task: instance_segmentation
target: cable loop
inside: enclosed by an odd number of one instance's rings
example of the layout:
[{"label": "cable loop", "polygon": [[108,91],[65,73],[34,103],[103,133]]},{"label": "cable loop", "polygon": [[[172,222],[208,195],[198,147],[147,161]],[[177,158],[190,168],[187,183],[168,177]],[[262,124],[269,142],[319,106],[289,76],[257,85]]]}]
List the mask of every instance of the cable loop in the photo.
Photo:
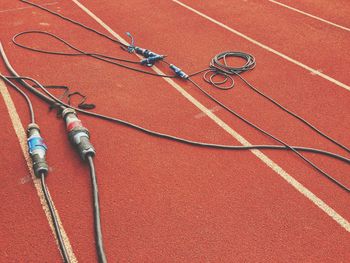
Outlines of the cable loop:
[{"label": "cable loop", "polygon": [[[238,75],[244,72],[254,69],[256,65],[255,57],[247,53],[237,51],[226,51],[216,55],[211,61],[209,70],[206,71],[203,76],[204,81],[210,84],[219,89],[224,90],[228,90],[234,88],[234,80],[232,75]],[[241,67],[233,67],[228,65],[227,60],[228,57],[236,57],[244,59],[247,62]],[[219,76],[222,76],[224,79],[221,81],[215,81],[214,79]]]},{"label": "cable loop", "polygon": [[126,34],[131,40],[131,44],[127,47],[126,51],[129,53],[133,53],[135,50],[135,46],[134,42],[135,44],[134,38],[131,34],[130,32],[126,32]]},{"label": "cable loop", "polygon": [[[224,90],[228,90],[233,88],[234,86],[234,82],[233,78],[229,75],[225,73],[220,72],[215,70],[207,70],[203,75],[203,77],[204,81],[210,84],[219,89]],[[224,79],[221,81],[216,81],[213,79],[217,76],[224,76]],[[230,84],[229,85],[225,85],[229,80],[230,82]],[[208,76],[209,74],[209,78]]]},{"label": "cable loop", "polygon": [[[77,56],[88,56],[98,60],[124,68],[130,70],[150,75],[160,77],[173,78],[178,77],[175,75],[159,74],[153,72],[147,71],[133,67],[121,63],[122,62],[141,65],[140,61],[134,61],[120,58],[106,55],[98,53],[92,53],[84,51],[72,45],[62,38],[49,32],[34,30],[31,31],[27,31],[16,34],[12,39],[13,43],[18,46],[25,49],[37,52],[53,55]],[[45,50],[28,46],[27,46],[16,41],[18,37],[27,34],[38,34],[47,35],[59,41],[67,46],[73,50],[77,52],[77,53],[64,52]],[[135,44],[134,43],[133,37],[131,45]],[[135,45],[131,48],[136,49]]]}]

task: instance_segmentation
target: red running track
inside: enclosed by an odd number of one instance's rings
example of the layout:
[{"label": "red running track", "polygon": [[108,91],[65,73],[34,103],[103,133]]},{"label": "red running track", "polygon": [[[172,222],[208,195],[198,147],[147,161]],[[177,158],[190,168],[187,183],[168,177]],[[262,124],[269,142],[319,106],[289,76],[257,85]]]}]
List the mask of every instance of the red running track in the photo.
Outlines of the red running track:
[{"label": "red running track", "polygon": [[[250,152],[232,152],[192,147],[151,137],[125,127],[81,116],[86,125],[92,132],[92,139],[97,151],[96,165],[100,188],[101,210],[106,253],[110,262],[233,262],[249,261],[334,262],[345,261],[349,256],[349,232],[292,187],[275,172]],[[147,8],[152,3],[134,0],[132,4],[128,1],[80,1],[122,37],[127,30],[136,37],[137,44],[168,55],[168,60],[189,72],[204,68],[215,54],[225,50],[240,50],[253,54],[257,60],[257,68],[244,75],[262,90],[344,144],[349,141],[349,91],[307,71],[247,41],[170,1],[163,1]],[[108,41],[37,9],[27,8],[1,12],[1,38],[11,62],[21,74],[31,76],[46,84],[64,84],[87,95],[89,101],[97,105],[96,111],[110,114],[159,131],[195,140],[239,145],[236,140],[206,116],[171,86],[161,79],[132,72],[88,58],[70,58],[38,54],[15,47],[10,40],[15,33],[26,30],[39,29],[57,34],[83,49],[136,59]],[[215,5],[208,1],[199,3],[187,1],[188,5],[263,43],[331,76],[346,84],[350,83],[346,70],[349,59],[346,48],[350,38],[348,34],[263,1],[217,1]],[[55,262],[61,259],[32,182],[18,184],[28,171],[5,106],[1,103],[7,141],[2,155],[7,156],[2,176],[8,180],[4,185],[2,207],[1,227],[0,262]],[[93,243],[91,197],[88,171],[71,148],[65,136],[63,123],[55,118],[55,112],[48,113],[47,106],[31,95],[41,128],[49,147],[48,160],[52,170],[47,180],[55,204],[77,259],[81,262],[95,262],[96,257]],[[249,90],[238,80],[236,86],[231,92],[221,92],[204,85],[209,92],[246,117],[289,143],[321,148],[345,155],[344,151],[340,150]],[[349,196],[306,165],[291,153],[263,151],[277,164],[347,220],[349,220]],[[270,144],[274,143],[217,107],[188,83],[177,81],[186,91],[253,144]],[[48,7],[105,32],[103,28],[71,1],[58,1]],[[349,166],[327,158],[306,154],[315,162],[338,178],[348,181]],[[28,121],[28,115],[22,98],[11,90],[9,91],[25,128]],[[22,38],[26,43],[51,49],[57,43],[45,38]],[[19,2],[7,1],[1,10],[28,7]],[[326,8],[319,16],[328,17]],[[303,40],[296,36],[296,32],[303,35]],[[8,158],[9,151],[17,158]],[[248,13],[252,8],[261,12]],[[262,32],[272,32],[272,38]],[[7,72],[1,64],[0,72]]]}]

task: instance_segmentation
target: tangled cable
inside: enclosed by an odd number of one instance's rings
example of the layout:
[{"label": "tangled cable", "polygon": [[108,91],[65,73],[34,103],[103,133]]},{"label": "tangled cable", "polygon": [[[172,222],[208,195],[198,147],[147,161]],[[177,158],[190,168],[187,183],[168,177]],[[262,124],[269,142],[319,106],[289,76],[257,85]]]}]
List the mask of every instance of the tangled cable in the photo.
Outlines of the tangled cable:
[{"label": "tangled cable", "polygon": [[[227,51],[218,54],[211,59],[210,68],[205,69],[187,76],[183,71],[178,69],[188,77],[184,78],[190,82],[210,99],[218,104],[230,113],[260,132],[281,144],[296,154],[307,163],[331,181],[347,191],[350,192],[350,188],[349,188],[327,173],[301,154],[298,150],[261,128],[251,122],[237,112],[231,109],[218,100],[213,96],[207,92],[192,79],[192,77],[202,72],[205,72],[203,77],[205,81],[217,88],[225,90],[233,88],[234,82],[232,75],[235,75],[242,79],[247,85],[255,91],[275,104],[294,117],[300,120],[314,130],[324,137],[328,139],[349,152],[349,149],[345,146],[337,142],[297,115],[291,112],[266,95],[262,93],[244,79],[240,74],[254,68],[256,64],[255,59],[252,55],[243,52]],[[132,68],[110,60],[114,58],[108,56],[96,53],[91,53],[85,52],[75,47],[59,37],[48,32],[36,31],[28,31],[17,34],[13,38],[13,42],[17,45],[27,49],[39,52],[58,55],[69,55],[71,56],[76,53],[72,53],[56,52],[32,48],[16,42],[16,38],[21,35],[35,33],[48,35],[62,42],[74,50],[78,52],[78,55],[85,55],[117,65],[148,74],[163,77],[177,77],[175,76],[168,76]],[[227,59],[230,57],[238,57],[243,59],[247,62],[242,67],[235,67],[229,66]],[[224,80],[218,81],[213,80],[217,76],[224,76]],[[224,84],[228,81],[232,82],[229,86]],[[55,101],[56,106],[61,102]],[[105,59],[109,57],[110,59]],[[178,73],[177,75],[181,77]]]},{"label": "tangled cable", "polygon": [[[256,64],[255,58],[250,54],[242,52],[232,51],[227,51],[218,54],[213,57],[210,63],[210,68],[204,73],[203,78],[206,82],[210,84],[219,89],[224,90],[232,89],[234,86],[234,80],[232,75],[238,75],[244,72],[251,70],[255,68]],[[229,66],[226,59],[230,57],[241,58],[247,62],[243,66],[239,67],[235,67]],[[220,77],[224,79],[218,80],[214,79]]]}]

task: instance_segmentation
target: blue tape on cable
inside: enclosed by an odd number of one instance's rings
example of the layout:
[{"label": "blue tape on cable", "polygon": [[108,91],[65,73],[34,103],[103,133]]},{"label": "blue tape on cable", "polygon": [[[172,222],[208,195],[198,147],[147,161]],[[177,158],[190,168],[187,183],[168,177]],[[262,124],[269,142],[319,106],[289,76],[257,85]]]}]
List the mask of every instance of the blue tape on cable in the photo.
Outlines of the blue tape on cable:
[{"label": "blue tape on cable", "polygon": [[35,150],[40,149],[46,151],[47,149],[47,147],[45,143],[44,142],[43,138],[39,137],[32,137],[27,140],[29,151],[31,153]]}]

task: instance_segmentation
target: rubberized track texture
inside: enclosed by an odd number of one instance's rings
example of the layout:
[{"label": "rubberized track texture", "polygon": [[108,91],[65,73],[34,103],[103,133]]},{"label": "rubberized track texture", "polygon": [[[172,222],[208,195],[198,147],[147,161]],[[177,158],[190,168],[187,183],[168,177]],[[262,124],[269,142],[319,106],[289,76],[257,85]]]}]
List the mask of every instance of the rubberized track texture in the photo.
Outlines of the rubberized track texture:
[{"label": "rubberized track texture", "polygon": [[[123,126],[79,115],[89,130],[97,153],[95,164],[98,177],[105,250],[109,262],[346,262],[349,257],[350,201],[349,194],[335,186],[290,152],[265,150],[261,152],[242,151],[238,152],[200,148],[152,137]],[[350,114],[349,77],[348,73],[350,36],[347,31],[267,0],[232,1],[140,1],[35,0],[35,2],[108,34],[107,26],[126,40],[125,32],[131,32],[139,45],[168,56],[167,60],[189,73],[207,67],[212,57],[219,52],[230,50],[242,51],[255,55],[258,67],[243,75],[261,90],[349,147]],[[86,57],[69,57],[38,54],[15,46],[10,40],[16,33],[29,30],[47,31],[60,36],[82,49],[137,60],[136,56],[123,51],[116,44],[45,12],[18,1],[3,0],[0,4],[0,39],[12,64],[21,75],[33,77],[45,85],[65,85],[88,96],[87,102],[96,104],[96,111],[121,118],[157,131],[199,141],[240,146],[244,139],[251,144],[271,144],[275,143],[226,112],[205,97],[190,83],[176,78],[173,85],[163,79],[133,72]],[[10,87],[0,82],[1,97],[0,101],[1,125],[4,142],[1,149],[0,262],[60,262],[61,256],[41,198],[41,192],[37,191],[26,162],[24,128],[29,121],[27,109],[22,98]],[[48,146],[49,175],[46,180],[63,228],[73,262],[96,262],[89,171],[67,141],[63,120],[56,119],[54,111],[49,112],[47,105],[29,93],[37,114],[37,121]],[[206,84],[198,77],[194,78],[211,94],[253,122],[292,145],[300,145],[327,150],[350,158],[349,154],[319,136],[302,124],[253,92],[236,78],[236,87],[229,91],[217,90]],[[282,1],[278,2],[346,27],[350,26],[348,1]],[[321,156],[307,153],[307,157],[340,180],[350,185],[349,165]],[[26,44],[45,49],[70,50],[45,36],[21,38]],[[0,73],[9,74],[4,64],[0,62]],[[159,70],[169,73],[167,66],[159,64]],[[258,42],[280,53],[275,53],[261,46]],[[286,55],[299,63],[292,62],[279,54]]]}]

